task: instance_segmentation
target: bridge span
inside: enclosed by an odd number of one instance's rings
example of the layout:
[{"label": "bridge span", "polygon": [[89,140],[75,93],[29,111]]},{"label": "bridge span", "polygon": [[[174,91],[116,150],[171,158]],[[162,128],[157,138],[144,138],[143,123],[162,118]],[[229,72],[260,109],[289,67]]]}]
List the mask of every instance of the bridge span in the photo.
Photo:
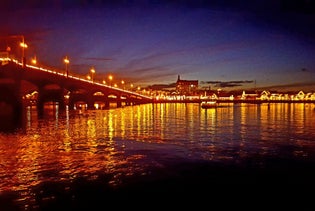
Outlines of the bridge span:
[{"label": "bridge span", "polygon": [[15,112],[20,111],[25,104],[31,103],[35,104],[40,116],[43,112],[44,106],[48,103],[54,103],[58,104],[60,110],[65,109],[67,105],[69,109],[75,109],[84,105],[88,109],[108,109],[113,103],[117,107],[149,103],[153,102],[153,99],[149,96],[143,95],[139,93],[111,86],[65,73],[27,64],[8,58],[0,58],[0,107],[4,108],[2,113],[7,114],[10,110]]}]

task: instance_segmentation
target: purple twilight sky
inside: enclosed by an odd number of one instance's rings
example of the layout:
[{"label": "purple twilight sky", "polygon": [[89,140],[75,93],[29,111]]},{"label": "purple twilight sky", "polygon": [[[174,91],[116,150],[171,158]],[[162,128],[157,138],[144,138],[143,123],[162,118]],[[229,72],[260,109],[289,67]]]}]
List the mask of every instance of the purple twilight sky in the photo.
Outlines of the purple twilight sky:
[{"label": "purple twilight sky", "polygon": [[25,52],[28,60],[36,55],[39,64],[64,70],[65,65],[61,60],[67,55],[70,60],[70,73],[87,75],[92,65],[96,71],[95,78],[101,80],[106,79],[112,73],[115,79],[142,86],[161,84],[169,85],[175,83],[178,75],[187,80],[198,80],[201,87],[221,88],[226,90],[237,89],[256,88],[315,91],[315,3],[311,0],[298,1],[268,0],[204,1],[200,0],[164,1],[151,0],[133,1],[112,1],[98,0],[93,1],[31,0],[26,1],[4,0],[0,10],[0,21],[1,51],[5,51],[5,46],[12,43],[10,36],[23,34],[28,47]]}]

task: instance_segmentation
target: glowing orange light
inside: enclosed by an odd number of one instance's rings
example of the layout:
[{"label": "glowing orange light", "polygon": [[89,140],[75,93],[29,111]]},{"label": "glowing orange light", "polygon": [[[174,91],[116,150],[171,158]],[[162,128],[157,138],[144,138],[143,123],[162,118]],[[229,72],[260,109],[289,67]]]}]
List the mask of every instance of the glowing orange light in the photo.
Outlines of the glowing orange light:
[{"label": "glowing orange light", "polygon": [[68,58],[66,58],[68,57],[64,58],[64,62],[67,64],[71,63],[70,62]]},{"label": "glowing orange light", "polygon": [[36,56],[32,59],[32,62],[35,66],[37,63],[37,61]]},{"label": "glowing orange light", "polygon": [[20,43],[20,47],[25,48],[27,48],[28,47],[26,43],[22,42]]}]

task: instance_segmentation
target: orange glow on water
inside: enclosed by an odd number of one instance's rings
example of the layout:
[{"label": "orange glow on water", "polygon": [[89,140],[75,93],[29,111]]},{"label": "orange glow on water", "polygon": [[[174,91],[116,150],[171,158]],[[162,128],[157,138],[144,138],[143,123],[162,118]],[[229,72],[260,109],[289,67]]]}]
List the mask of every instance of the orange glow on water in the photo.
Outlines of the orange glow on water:
[{"label": "orange glow on water", "polygon": [[[224,104],[215,109],[202,109],[199,104],[162,103],[103,110],[79,110],[60,112],[57,105],[46,105],[44,119],[37,118],[36,109],[29,107],[27,111],[27,120],[24,132],[9,134],[0,134],[0,177],[3,178],[0,184],[0,192],[9,191],[18,191],[21,195],[20,200],[29,201],[34,200],[32,188],[46,182],[59,181],[70,182],[82,177],[92,181],[97,179],[102,175],[108,175],[106,182],[110,186],[119,186],[126,182],[126,178],[135,175],[149,175],[152,168],[164,168],[167,163],[172,163],[182,159],[194,159],[219,162],[242,162],[242,159],[250,158],[253,153],[262,156],[274,155],[278,148],[288,144],[295,147],[290,151],[280,152],[286,154],[291,153],[291,156],[307,158],[315,152],[315,145],[311,142],[313,129],[314,106],[310,104]],[[264,165],[263,160],[258,165]]]}]

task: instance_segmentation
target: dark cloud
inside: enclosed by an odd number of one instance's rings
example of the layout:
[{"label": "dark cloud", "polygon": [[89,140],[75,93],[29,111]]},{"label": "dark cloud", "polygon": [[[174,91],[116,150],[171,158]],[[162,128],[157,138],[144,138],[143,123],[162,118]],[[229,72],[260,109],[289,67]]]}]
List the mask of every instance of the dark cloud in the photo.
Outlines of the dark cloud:
[{"label": "dark cloud", "polygon": [[230,87],[235,87],[242,86],[242,84],[233,83],[227,82],[221,82],[223,83],[216,84],[215,87],[225,88]]},{"label": "dark cloud", "polygon": [[225,81],[227,82],[219,81],[202,81],[199,83],[204,84],[210,84],[225,83],[232,83],[239,84],[248,83],[252,83],[255,81],[251,80],[240,80],[236,81],[234,80],[232,81]]},{"label": "dark cloud", "polygon": [[174,88],[176,87],[176,83],[172,83],[170,84],[154,84],[147,87],[149,89],[156,90],[160,90]]},{"label": "dark cloud", "polygon": [[253,83],[255,81],[251,80],[242,80],[238,81],[202,81],[199,83],[204,84],[214,84],[216,88],[217,87],[224,88],[234,87],[243,86],[243,84]]},{"label": "dark cloud", "polygon": [[315,82],[301,82],[297,83],[293,83],[281,85],[276,85],[272,86],[260,87],[256,89],[265,90],[270,90],[287,91],[293,91],[302,90],[306,92],[314,92],[315,90]]},{"label": "dark cloud", "polygon": [[243,81],[229,81],[229,83],[243,84],[244,83],[252,83],[255,81],[251,80],[247,80]]}]

